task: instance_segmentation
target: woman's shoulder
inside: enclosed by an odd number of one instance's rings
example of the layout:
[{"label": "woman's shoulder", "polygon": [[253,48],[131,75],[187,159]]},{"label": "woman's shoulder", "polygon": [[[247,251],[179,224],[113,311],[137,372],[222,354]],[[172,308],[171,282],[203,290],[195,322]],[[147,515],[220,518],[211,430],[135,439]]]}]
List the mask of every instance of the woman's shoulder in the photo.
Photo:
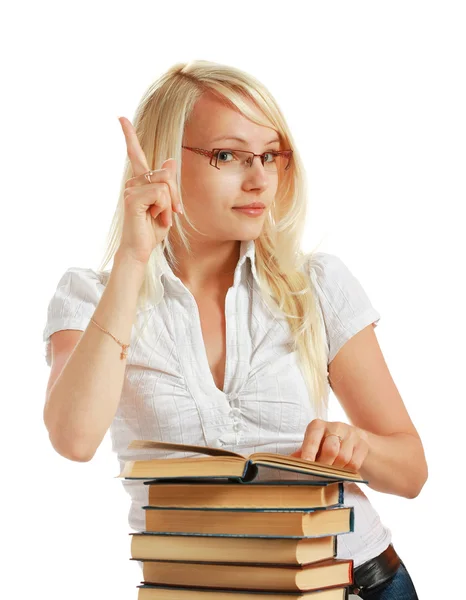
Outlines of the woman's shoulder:
[{"label": "woman's shoulder", "polygon": [[305,266],[306,272],[311,278],[313,284],[321,290],[325,289],[332,290],[339,287],[354,284],[355,279],[353,274],[346,263],[336,254],[322,251],[307,253],[303,262]]},{"label": "woman's shoulder", "polygon": [[306,254],[306,264],[309,270],[317,275],[322,276],[328,275],[330,273],[334,273],[347,270],[347,266],[339,256],[333,253],[321,251]]},{"label": "woman's shoulder", "polygon": [[108,281],[109,272],[94,269],[86,267],[79,267],[71,266],[59,275],[55,288],[51,292],[48,307],[48,319],[56,321],[68,318],[69,320],[74,319],[79,315],[86,314],[88,317],[93,311],[97,305]]},{"label": "woman's shoulder", "polygon": [[321,307],[329,341],[330,354],[329,363],[344,343],[352,336],[363,328],[372,323],[377,326],[380,316],[360,280],[342,259],[335,254],[324,252],[316,252],[309,256],[306,263],[314,291]]},{"label": "woman's shoulder", "polygon": [[347,262],[337,255],[332,253],[320,251],[307,254],[305,263],[307,270],[314,284],[317,288],[317,292],[326,297],[345,296],[347,301],[351,304],[358,304],[358,302],[367,303],[367,296],[360,281],[355,274],[353,269],[348,266]]},{"label": "woman's shoulder", "polygon": [[93,286],[105,286],[108,281],[110,270],[99,270],[88,267],[69,266],[65,271],[60,274],[57,285],[57,289],[64,286],[71,286],[79,288]]},{"label": "woman's shoulder", "polygon": [[46,344],[45,356],[48,365],[51,365],[50,342],[50,336],[57,331],[67,329],[85,330],[105,288],[108,278],[109,272],[83,267],[72,267],[67,268],[59,277],[56,285],[49,298],[45,326],[43,332],[43,340]]}]

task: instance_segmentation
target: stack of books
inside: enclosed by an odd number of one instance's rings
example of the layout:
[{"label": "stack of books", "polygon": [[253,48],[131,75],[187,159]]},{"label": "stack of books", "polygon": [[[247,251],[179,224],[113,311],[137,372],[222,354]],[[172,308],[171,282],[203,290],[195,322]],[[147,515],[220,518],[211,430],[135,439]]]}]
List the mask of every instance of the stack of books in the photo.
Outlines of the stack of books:
[{"label": "stack of books", "polygon": [[[337,536],[354,531],[354,508],[344,506],[343,481],[366,482],[359,473],[290,456],[270,453],[255,453],[247,457],[221,449],[136,439],[128,448],[165,449],[201,453],[209,456],[128,461],[118,477],[143,481],[149,488],[149,505],[144,507],[146,528],[145,532],[131,533],[131,560],[143,561],[143,580],[138,587],[138,600],[272,600],[279,599],[347,600],[353,579],[353,560],[337,559]],[[286,477],[263,481],[257,476],[264,469],[278,469]],[[305,474],[305,478],[288,480],[284,471]]]}]

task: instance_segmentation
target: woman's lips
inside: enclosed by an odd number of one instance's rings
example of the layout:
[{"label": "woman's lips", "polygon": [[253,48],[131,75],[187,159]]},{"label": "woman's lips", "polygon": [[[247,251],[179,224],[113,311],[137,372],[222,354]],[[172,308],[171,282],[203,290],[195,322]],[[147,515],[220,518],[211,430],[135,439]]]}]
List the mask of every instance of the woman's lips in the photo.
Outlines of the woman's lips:
[{"label": "woman's lips", "polygon": [[266,208],[258,208],[238,207],[234,207],[234,210],[247,215],[250,216],[258,216],[262,214],[265,209]]}]

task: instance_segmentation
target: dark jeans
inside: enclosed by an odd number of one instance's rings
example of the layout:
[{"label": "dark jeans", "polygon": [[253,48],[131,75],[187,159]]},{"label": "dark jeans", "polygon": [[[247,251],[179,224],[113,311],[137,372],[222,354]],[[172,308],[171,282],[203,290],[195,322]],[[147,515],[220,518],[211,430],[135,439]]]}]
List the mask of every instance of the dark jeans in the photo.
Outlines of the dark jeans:
[{"label": "dark jeans", "polygon": [[364,592],[362,589],[357,596],[365,600],[419,600],[412,580],[402,560],[401,563],[397,571],[393,577],[387,581],[371,590]]}]

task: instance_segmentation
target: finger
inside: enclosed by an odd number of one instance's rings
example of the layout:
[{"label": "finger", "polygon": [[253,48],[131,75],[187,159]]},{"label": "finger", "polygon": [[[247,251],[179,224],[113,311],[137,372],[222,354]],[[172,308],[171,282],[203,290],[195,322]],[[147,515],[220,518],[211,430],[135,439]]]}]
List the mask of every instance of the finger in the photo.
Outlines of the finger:
[{"label": "finger", "polygon": [[119,117],[119,121],[124,133],[127,149],[127,153],[132,166],[133,175],[138,176],[150,170],[147,161],[146,157],[138,139],[136,131],[131,122],[126,117]]},{"label": "finger", "polygon": [[362,441],[356,445],[353,451],[351,459],[342,467],[355,472],[359,471],[368,453],[368,444]]},{"label": "finger", "polygon": [[168,186],[164,186],[160,199],[155,202],[151,207],[149,211],[154,218],[157,218],[161,214],[161,222],[167,227],[172,227],[172,202],[169,191]]},{"label": "finger", "polygon": [[291,457],[295,457],[299,458],[301,455],[301,449],[298,450],[289,455]]},{"label": "finger", "polygon": [[334,436],[323,439],[319,450],[316,457],[316,461],[319,462],[330,465],[332,465],[338,456],[340,448],[340,444],[339,440]]},{"label": "finger", "polygon": [[[354,453],[355,445],[354,438],[349,437],[341,442],[339,440],[336,436],[330,436],[324,440],[330,442],[322,447],[320,460],[326,464],[332,465],[339,468],[344,468],[346,464],[350,462]],[[334,443],[329,440],[335,440],[335,445],[330,445]]]},{"label": "finger", "polygon": [[[177,172],[176,161],[171,158],[164,161],[161,169],[151,171],[150,179],[151,183],[157,183],[164,182],[169,186],[173,210],[183,215],[183,212],[176,178]],[[131,178],[126,181],[125,186],[127,188],[141,186],[150,184],[144,174],[142,174]]]},{"label": "finger", "polygon": [[168,171],[169,176],[168,181],[175,210],[181,214],[183,213],[178,187],[177,180],[177,164],[175,159],[169,158],[163,162],[162,167],[164,171]]},{"label": "finger", "polygon": [[140,210],[149,211],[154,218],[160,214],[164,213],[164,217],[167,223],[171,214],[171,208],[172,202],[168,185],[164,181],[162,186],[160,183],[154,184],[148,184],[147,188],[140,186],[125,189],[124,194],[125,201],[129,202]]},{"label": "finger", "polygon": [[320,419],[314,419],[307,427],[304,441],[303,441],[301,456],[304,460],[316,461],[316,456],[320,447],[323,436],[326,429],[326,422]]},{"label": "finger", "polygon": [[153,205],[149,210],[151,215],[155,220],[161,214],[161,223],[166,227],[172,227],[172,215],[171,210],[158,210],[157,205]]}]

